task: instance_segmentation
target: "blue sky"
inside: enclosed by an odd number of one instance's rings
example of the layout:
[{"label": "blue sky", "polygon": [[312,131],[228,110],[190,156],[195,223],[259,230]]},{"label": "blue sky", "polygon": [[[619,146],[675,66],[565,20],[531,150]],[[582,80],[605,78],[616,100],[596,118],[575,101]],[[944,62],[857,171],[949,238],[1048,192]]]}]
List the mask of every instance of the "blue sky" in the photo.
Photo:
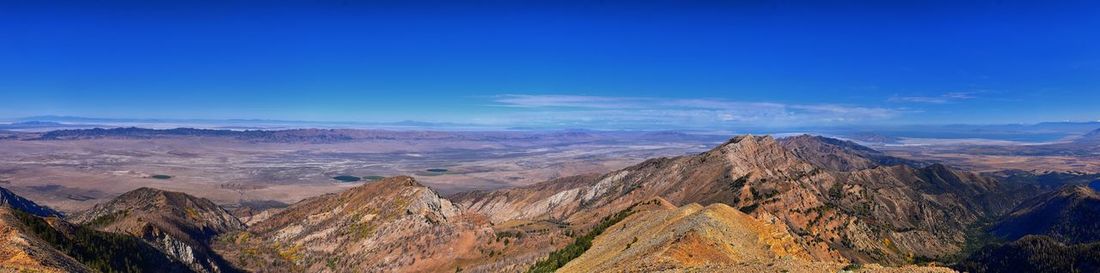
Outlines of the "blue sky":
[{"label": "blue sky", "polygon": [[0,119],[39,115],[64,115],[115,118],[232,118],[337,121],[389,121],[410,120],[516,126],[558,126],[599,128],[623,126],[687,126],[704,128],[868,124],[1018,123],[1100,120],[1100,6],[1083,1],[969,1],[837,1],[831,3],[747,1],[546,2],[527,1],[421,2],[304,1],[300,2],[170,1],[1,1],[0,6]]}]

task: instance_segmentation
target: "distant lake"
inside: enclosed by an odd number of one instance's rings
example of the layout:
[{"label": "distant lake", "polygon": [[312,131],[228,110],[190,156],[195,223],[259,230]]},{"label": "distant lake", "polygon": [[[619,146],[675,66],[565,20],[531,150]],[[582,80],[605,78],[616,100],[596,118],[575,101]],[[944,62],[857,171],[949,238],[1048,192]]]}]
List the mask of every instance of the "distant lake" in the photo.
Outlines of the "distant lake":
[{"label": "distant lake", "polygon": [[341,176],[337,176],[333,177],[333,179],[338,180],[342,182],[356,182],[361,180],[361,178],[356,176],[344,175],[339,175]]}]

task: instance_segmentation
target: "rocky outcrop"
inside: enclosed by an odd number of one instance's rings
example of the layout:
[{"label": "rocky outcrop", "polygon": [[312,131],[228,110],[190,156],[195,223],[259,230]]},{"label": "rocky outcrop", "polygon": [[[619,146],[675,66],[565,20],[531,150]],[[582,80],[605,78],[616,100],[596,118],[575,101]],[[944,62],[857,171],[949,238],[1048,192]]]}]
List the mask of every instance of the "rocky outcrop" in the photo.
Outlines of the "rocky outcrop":
[{"label": "rocky outcrop", "polygon": [[479,191],[460,193],[448,197],[452,200],[460,200],[464,206],[474,212],[488,216],[494,224],[516,219],[527,219],[550,218],[545,216],[551,215],[557,212],[557,217],[562,218],[565,213],[577,210],[579,202],[573,202],[575,197],[584,186],[593,184],[601,180],[602,175],[588,174],[561,178],[535,184],[530,186],[492,191]]},{"label": "rocky outcrop", "polygon": [[73,216],[73,221],[104,231],[130,235],[143,239],[158,249],[190,267],[197,272],[233,272],[237,271],[208,247],[212,240],[221,234],[243,230],[244,226],[239,220],[209,200],[188,195],[183,193],[166,191],[149,188],[140,188],[123,194],[107,203],[97,205],[89,210]]}]

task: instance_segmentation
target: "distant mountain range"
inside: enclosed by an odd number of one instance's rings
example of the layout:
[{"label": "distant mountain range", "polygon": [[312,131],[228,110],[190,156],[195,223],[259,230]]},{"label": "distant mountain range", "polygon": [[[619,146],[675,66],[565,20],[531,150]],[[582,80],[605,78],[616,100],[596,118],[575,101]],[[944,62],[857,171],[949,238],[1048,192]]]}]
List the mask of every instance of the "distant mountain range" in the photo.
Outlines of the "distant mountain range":
[{"label": "distant mountain range", "polygon": [[[1052,255],[1070,255],[1049,267],[1089,273],[1095,263],[1094,229],[1096,191],[1086,186],[1065,186],[1056,191],[1046,190],[1012,174],[997,176],[962,171],[946,166],[891,157],[855,143],[814,136],[796,136],[784,139],[747,135],[734,137],[709,151],[693,155],[653,159],[606,174],[567,177],[518,188],[469,192],[443,196],[407,176],[390,177],[339,192],[310,198],[284,208],[249,213],[249,225],[206,199],[148,188],[134,190],[84,212],[65,217],[48,213],[31,201],[12,195],[0,211],[0,229],[13,239],[0,252],[0,269],[70,272],[110,271],[131,272],[596,272],[641,271],[740,272],[952,272],[943,264],[973,272],[1019,272],[1029,267],[1006,267],[1014,262],[1050,260]],[[973,253],[963,253],[976,237],[970,231],[983,223],[994,223],[989,235],[1014,242],[989,245]]]},{"label": "distant mountain range", "polygon": [[182,128],[168,129],[155,129],[131,127],[114,128],[69,129],[55,130],[38,133],[23,133],[20,139],[34,141],[51,141],[101,139],[144,139],[197,137],[204,138],[219,138],[253,142],[297,143],[331,143],[378,140],[435,140],[526,141],[593,142],[621,142],[626,143],[643,141],[648,142],[675,141],[720,142],[721,136],[662,131],[649,132],[643,131],[614,132],[563,131],[512,132],[502,131],[405,131],[350,129],[296,129],[274,130],[237,130]]},{"label": "distant mountain range", "polygon": [[[719,133],[728,135],[734,133],[773,134],[780,135],[810,133],[842,137],[863,143],[882,144],[899,144],[905,139],[962,139],[1035,143],[1065,142],[1100,128],[1100,122],[1091,121],[1087,122],[1046,122],[1031,124],[956,124],[934,125],[855,125],[818,127],[762,128],[744,127],[708,128],[670,127],[652,128],[630,127],[614,127],[602,128],[601,132],[630,131],[653,131],[686,132],[694,135]],[[379,129],[402,130],[469,131],[578,131],[572,127],[518,127],[471,123],[418,121],[410,120],[385,122],[363,121],[312,121],[257,119],[178,119],[102,118],[67,116],[47,116],[16,118],[9,124],[0,124],[0,130],[44,131],[64,129],[78,129],[136,127],[161,129],[184,128],[246,130],[275,130],[315,128],[320,129]]]},{"label": "distant mountain range", "polygon": [[334,121],[273,120],[269,119],[170,119],[166,118],[156,119],[128,118],[101,118],[70,116],[34,116],[16,119],[16,123],[28,123],[41,122],[63,124],[110,124],[116,127],[133,126],[141,124],[148,125],[165,124],[178,126],[183,125],[191,126],[206,125],[210,128],[219,127],[231,127],[236,128],[247,127],[270,128],[274,129],[285,128],[301,128],[305,127],[324,128],[353,128],[357,126],[383,126],[406,127],[421,127],[425,128],[434,127],[478,127],[475,125],[444,122],[429,122],[408,120],[391,122]]}]

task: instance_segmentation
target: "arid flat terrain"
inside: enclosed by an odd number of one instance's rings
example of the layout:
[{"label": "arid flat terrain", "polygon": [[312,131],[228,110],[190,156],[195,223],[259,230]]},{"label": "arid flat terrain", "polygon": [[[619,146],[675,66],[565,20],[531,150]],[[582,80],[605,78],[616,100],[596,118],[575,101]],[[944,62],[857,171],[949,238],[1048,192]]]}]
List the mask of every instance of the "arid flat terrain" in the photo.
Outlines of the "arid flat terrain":
[{"label": "arid flat terrain", "polygon": [[559,177],[588,173],[601,173],[631,165],[648,158],[680,155],[702,151],[720,141],[724,137],[664,137],[659,133],[466,133],[460,132],[411,137],[403,135],[323,142],[297,141],[265,141],[220,137],[194,136],[171,136],[144,138],[107,137],[54,140],[35,140],[36,134],[16,134],[0,141],[0,184],[20,194],[64,211],[81,210],[138,187],[150,187],[183,192],[210,199],[222,205],[233,206],[243,201],[274,201],[292,203],[304,198],[343,190],[362,183],[356,182],[346,183],[332,178],[338,176],[352,176],[367,180],[382,176],[409,175],[443,193],[527,185]]},{"label": "arid flat terrain", "polygon": [[1100,130],[1095,130],[1078,138],[1065,141],[1046,143],[1006,143],[994,144],[986,142],[980,143],[951,142],[935,144],[888,146],[876,146],[876,148],[894,156],[941,163],[980,172],[988,172],[1012,169],[1043,172],[1080,172],[1095,173],[1100,172]]}]

